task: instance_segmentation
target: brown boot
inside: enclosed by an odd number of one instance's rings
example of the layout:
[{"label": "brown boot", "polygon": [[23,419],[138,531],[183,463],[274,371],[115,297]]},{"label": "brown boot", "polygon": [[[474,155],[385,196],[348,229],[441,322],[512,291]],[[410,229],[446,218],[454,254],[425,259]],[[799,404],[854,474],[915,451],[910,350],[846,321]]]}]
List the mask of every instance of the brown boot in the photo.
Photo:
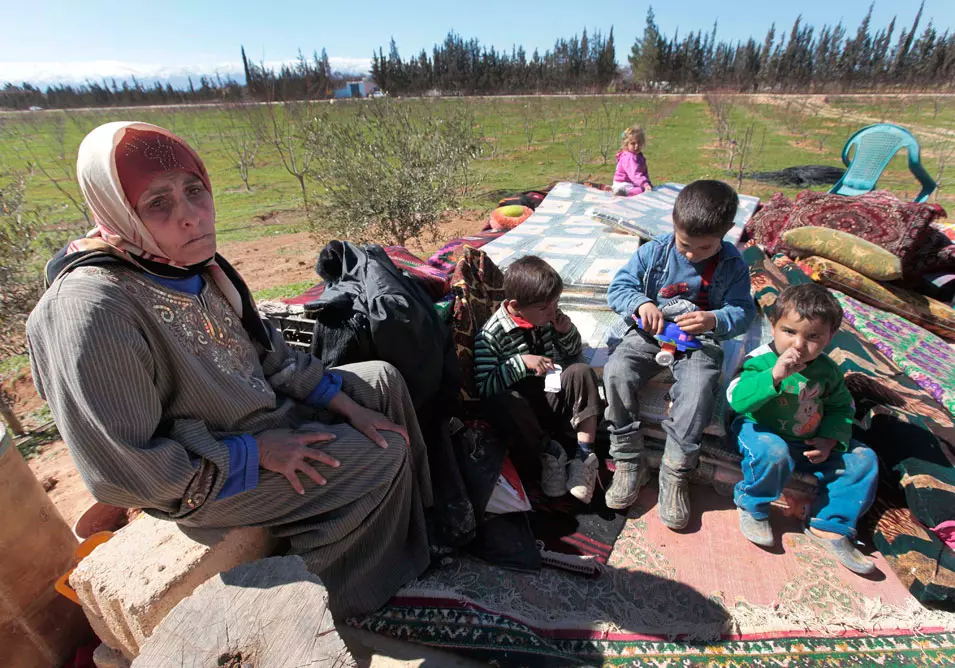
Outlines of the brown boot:
[{"label": "brown boot", "polygon": [[646,480],[646,468],[638,461],[620,461],[615,463],[616,469],[614,473],[612,482],[605,495],[605,501],[608,508],[616,510],[624,510],[630,507],[637,499],[641,488]]},{"label": "brown boot", "polygon": [[685,475],[676,474],[661,467],[659,475],[659,486],[658,511],[660,518],[664,525],[673,530],[682,530],[688,525],[690,513],[689,484]]}]

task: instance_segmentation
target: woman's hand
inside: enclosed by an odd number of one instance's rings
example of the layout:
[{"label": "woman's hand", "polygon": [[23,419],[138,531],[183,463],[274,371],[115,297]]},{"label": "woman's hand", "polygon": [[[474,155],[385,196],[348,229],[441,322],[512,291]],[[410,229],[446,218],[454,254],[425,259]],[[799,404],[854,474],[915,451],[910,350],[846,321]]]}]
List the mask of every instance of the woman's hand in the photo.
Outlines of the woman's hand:
[{"label": "woman's hand", "polygon": [[406,428],[392,422],[382,414],[356,404],[345,416],[354,428],[382,448],[388,448],[388,443],[379,431],[389,431],[397,433],[402,437],[407,446],[409,443],[409,436]]},{"label": "woman's hand", "polygon": [[341,463],[330,455],[310,446],[336,439],[334,434],[317,431],[309,431],[309,424],[297,430],[285,429],[267,430],[255,435],[259,456],[259,466],[267,470],[282,474],[288,479],[292,487],[300,494],[304,494],[304,487],[298,476],[298,472],[302,472],[319,485],[326,485],[326,479],[314,469],[307,460],[311,459],[336,469]]},{"label": "woman's hand", "polygon": [[391,431],[401,435],[407,446],[410,442],[407,429],[392,422],[382,414],[358,404],[342,390],[328,404],[329,409],[345,417],[354,428],[382,448],[387,448],[388,444],[384,437],[378,432],[383,431]]}]

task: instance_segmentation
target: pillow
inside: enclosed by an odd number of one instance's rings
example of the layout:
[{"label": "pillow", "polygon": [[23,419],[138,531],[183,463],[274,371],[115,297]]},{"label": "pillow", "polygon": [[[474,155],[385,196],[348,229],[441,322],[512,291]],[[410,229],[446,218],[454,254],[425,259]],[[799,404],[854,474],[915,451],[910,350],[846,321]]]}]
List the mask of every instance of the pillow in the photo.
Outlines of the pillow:
[{"label": "pillow", "polygon": [[[930,224],[936,219],[946,214],[940,205],[903,202],[887,191],[877,191],[853,197],[804,191],[798,195],[785,231],[808,226],[824,227],[850,233],[877,245],[890,252],[901,260],[903,279],[916,280],[919,275],[917,252],[926,239]],[[780,244],[780,249],[785,249],[785,244]]]},{"label": "pillow", "polygon": [[490,225],[492,229],[499,230],[509,230],[516,227],[532,215],[534,211],[528,207],[517,205],[509,205],[495,209],[490,216]]},{"label": "pillow", "polygon": [[751,284],[751,293],[757,305],[763,314],[769,317],[780,292],[788,286],[789,282],[758,246],[750,245],[743,249],[742,256],[749,268]]},{"label": "pillow", "polygon": [[782,242],[802,255],[814,255],[837,262],[869,278],[884,281],[896,280],[902,277],[901,260],[885,249],[852,234],[838,230],[816,227],[804,227],[786,231],[782,236]]},{"label": "pillow", "polygon": [[787,230],[809,226],[824,227],[848,232],[874,243],[901,259],[903,277],[909,281],[916,281],[920,275],[916,253],[925,239],[926,230],[933,221],[946,214],[940,205],[901,202],[893,195],[885,191],[877,191],[854,197],[802,191],[794,203],[780,193],[775,194],[769,204],[758,212],[747,227],[749,234],[771,255],[787,249],[780,238]]},{"label": "pillow", "polygon": [[955,271],[955,245],[944,232],[932,224],[926,231],[925,237],[915,254],[914,265],[914,270],[919,277],[932,273],[941,273]]},{"label": "pillow", "polygon": [[911,291],[892,286],[882,285],[851,269],[825,258],[811,257],[802,260],[798,263],[814,280],[826,286],[843,292],[870,305],[901,316],[945,338],[955,340],[955,310],[943,303]]},{"label": "pillow", "polygon": [[769,203],[760,206],[754,215],[746,225],[746,235],[764,248],[769,255],[774,254],[779,244],[779,238],[788,226],[794,203],[780,192],[776,192],[772,197]]}]

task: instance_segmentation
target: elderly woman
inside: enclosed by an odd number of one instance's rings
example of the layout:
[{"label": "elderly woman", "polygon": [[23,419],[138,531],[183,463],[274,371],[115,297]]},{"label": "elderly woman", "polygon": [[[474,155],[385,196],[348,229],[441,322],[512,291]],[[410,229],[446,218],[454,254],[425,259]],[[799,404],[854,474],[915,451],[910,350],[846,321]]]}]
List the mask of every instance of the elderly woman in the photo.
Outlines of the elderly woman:
[{"label": "elderly woman", "polygon": [[403,378],[389,365],[375,361],[328,370],[313,356],[290,350],[276,330],[258,316],[249,291],[235,270],[216,252],[215,209],[208,174],[196,152],[167,130],[144,123],[116,122],[95,128],[80,145],[77,170],[82,192],[95,219],[95,229],[60,252],[47,266],[48,288],[28,320],[27,331],[34,382],[47,402],[83,479],[98,500],[119,506],[144,508],[149,514],[193,527],[268,526],[321,577],[329,590],[331,610],[339,617],[378,608],[430,563],[423,507],[431,505],[431,490],[424,446]]}]

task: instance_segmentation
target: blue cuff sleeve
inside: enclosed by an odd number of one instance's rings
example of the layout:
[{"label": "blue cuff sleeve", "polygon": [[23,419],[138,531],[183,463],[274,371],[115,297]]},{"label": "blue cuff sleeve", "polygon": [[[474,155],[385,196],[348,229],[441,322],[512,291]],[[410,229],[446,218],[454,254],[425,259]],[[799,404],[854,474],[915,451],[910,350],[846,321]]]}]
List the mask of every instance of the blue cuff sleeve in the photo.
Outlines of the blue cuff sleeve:
[{"label": "blue cuff sleeve", "polygon": [[305,404],[312,407],[323,408],[327,406],[332,399],[340,392],[342,384],[342,377],[338,373],[330,371],[326,371],[318,384],[305,400]]},{"label": "blue cuff sleeve", "polygon": [[230,467],[228,477],[215,500],[221,500],[257,487],[259,477],[258,468],[259,458],[256,440],[251,435],[243,434],[238,436],[227,437],[223,441],[229,449],[230,459]]}]

